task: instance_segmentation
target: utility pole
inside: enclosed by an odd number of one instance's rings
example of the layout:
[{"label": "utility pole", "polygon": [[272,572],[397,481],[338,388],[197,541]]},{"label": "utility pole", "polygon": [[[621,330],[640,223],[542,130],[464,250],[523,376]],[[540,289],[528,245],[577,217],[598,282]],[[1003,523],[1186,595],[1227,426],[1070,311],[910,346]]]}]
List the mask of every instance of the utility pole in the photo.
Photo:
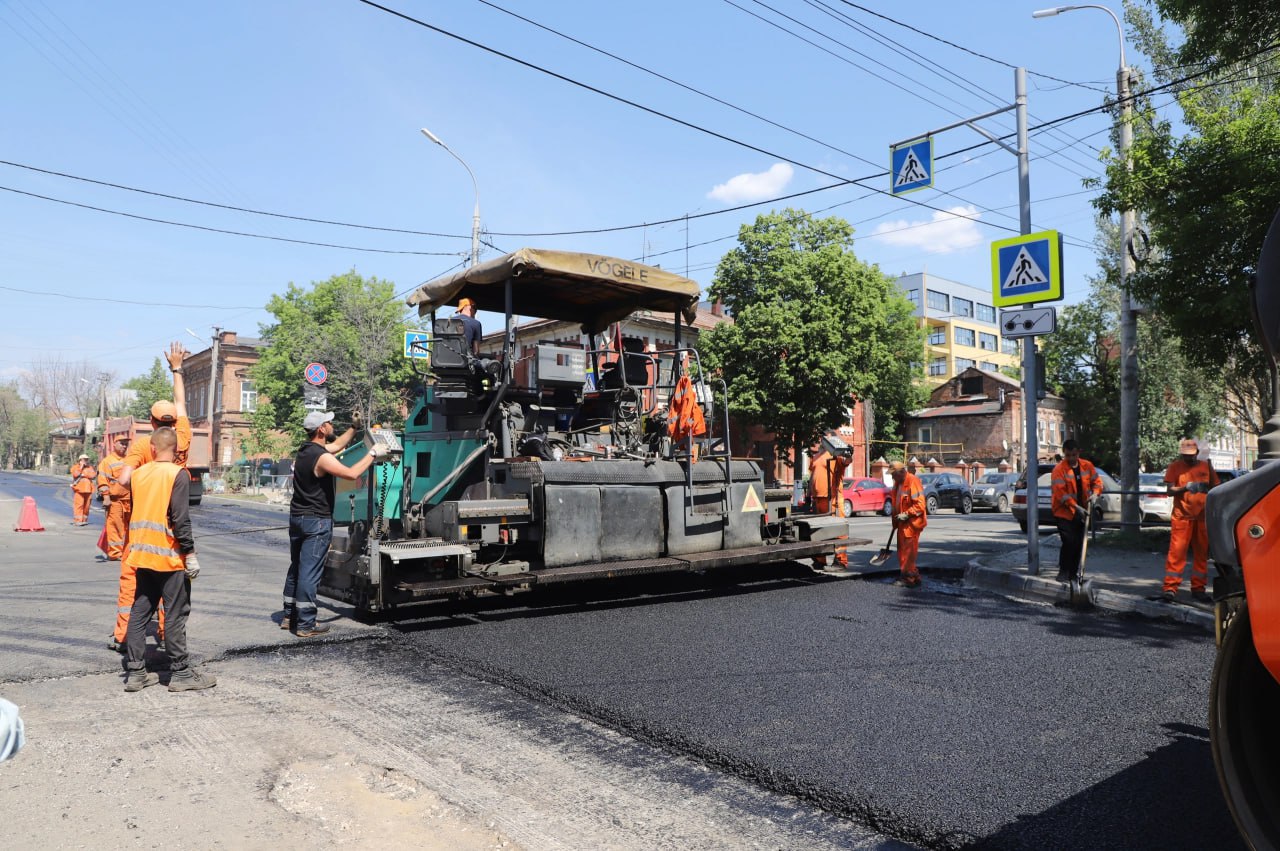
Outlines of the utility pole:
[{"label": "utility pole", "polygon": [[[208,420],[210,435],[210,444],[211,452],[217,448],[214,431],[214,408],[218,383],[218,362],[221,328],[215,325],[211,351],[210,378],[208,393]],[[218,459],[210,457],[210,464],[216,464]]]},{"label": "utility pole", "polygon": [[[1127,284],[1134,269],[1130,246],[1135,230],[1135,212],[1127,206],[1120,214],[1120,241],[1119,280],[1121,291],[1121,421],[1120,456],[1122,499],[1121,523],[1125,531],[1136,531],[1140,524],[1138,495],[1139,483],[1139,371],[1136,309]],[[1133,165],[1130,152],[1132,143],[1132,107],[1129,70],[1121,53],[1121,67],[1117,71],[1117,92],[1120,103],[1119,152],[1126,172],[1132,173]]]}]

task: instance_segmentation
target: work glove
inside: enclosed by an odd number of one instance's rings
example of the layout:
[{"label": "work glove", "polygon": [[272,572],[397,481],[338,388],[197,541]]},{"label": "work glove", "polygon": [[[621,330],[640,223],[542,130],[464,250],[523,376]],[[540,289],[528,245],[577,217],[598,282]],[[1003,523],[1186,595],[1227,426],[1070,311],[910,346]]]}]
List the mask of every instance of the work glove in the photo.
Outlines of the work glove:
[{"label": "work glove", "polygon": [[104,507],[108,507],[111,505],[112,499],[110,495],[104,493],[101,497],[102,503]]},{"label": "work glove", "polygon": [[389,449],[385,444],[379,443],[374,443],[369,451],[371,456],[376,460],[380,460],[389,454]]},{"label": "work glove", "polygon": [[1199,493],[1207,493],[1208,488],[1207,483],[1194,481],[1188,483],[1186,486],[1188,493],[1198,494]]},{"label": "work glove", "polygon": [[351,421],[351,428],[355,431],[362,431],[364,426],[362,416],[358,411],[352,414]]},{"label": "work glove", "polygon": [[1084,521],[1088,518],[1088,513],[1086,509],[1077,505],[1076,510],[1076,515],[1078,520]]},{"label": "work glove", "polygon": [[909,513],[903,512],[896,515],[896,520],[900,523],[905,523],[909,521],[910,517]]},{"label": "work glove", "polygon": [[200,572],[200,566],[197,557],[195,553],[191,553],[186,556],[185,561],[185,571],[189,580],[195,580]]}]

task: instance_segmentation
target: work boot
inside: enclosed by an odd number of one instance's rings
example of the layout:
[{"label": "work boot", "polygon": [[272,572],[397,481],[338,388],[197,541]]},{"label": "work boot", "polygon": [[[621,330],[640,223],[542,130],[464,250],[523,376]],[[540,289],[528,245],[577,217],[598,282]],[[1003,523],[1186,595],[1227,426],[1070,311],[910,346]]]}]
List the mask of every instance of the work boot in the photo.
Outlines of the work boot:
[{"label": "work boot", "polygon": [[293,613],[287,610],[286,609],[282,614],[280,622],[280,628],[293,631],[295,623],[295,618]]},{"label": "work boot", "polygon": [[302,638],[320,636],[329,632],[331,627],[327,624],[316,624],[308,628],[298,628],[294,634],[298,637]]},{"label": "work boot", "polygon": [[127,672],[124,690],[127,692],[136,692],[148,687],[159,683],[159,677],[157,673],[151,672],[144,670],[131,670]]},{"label": "work boot", "polygon": [[109,642],[108,647],[113,651],[124,653],[126,650],[125,642],[116,640],[113,635],[109,637]]},{"label": "work boot", "polygon": [[172,692],[207,689],[216,685],[216,678],[210,675],[188,667],[172,672],[168,688]]},{"label": "work boot", "polygon": [[1192,598],[1198,603],[1211,604],[1214,602],[1212,595],[1208,593],[1205,589],[1192,589],[1191,594]]},{"label": "work boot", "polygon": [[1176,593],[1171,591],[1164,591],[1160,596],[1160,601],[1162,602],[1171,604],[1176,602]]}]

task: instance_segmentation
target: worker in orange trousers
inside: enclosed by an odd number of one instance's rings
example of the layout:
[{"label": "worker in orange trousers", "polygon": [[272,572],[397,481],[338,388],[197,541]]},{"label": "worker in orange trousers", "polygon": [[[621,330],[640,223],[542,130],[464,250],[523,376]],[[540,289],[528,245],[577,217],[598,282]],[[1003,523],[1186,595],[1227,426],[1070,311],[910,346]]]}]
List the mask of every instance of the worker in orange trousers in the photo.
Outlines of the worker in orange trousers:
[{"label": "worker in orange trousers", "polygon": [[72,478],[71,487],[73,491],[73,524],[77,526],[87,526],[91,501],[95,488],[98,473],[95,466],[90,462],[88,454],[81,454],[76,463],[70,469],[70,474]]},{"label": "worker in orange trousers", "polygon": [[[819,441],[813,441],[809,451],[809,500],[810,512],[816,514],[829,514],[844,518],[842,487],[844,472],[852,459],[825,451]],[[842,569],[848,568],[847,549],[843,546],[837,546],[834,556],[835,563]],[[814,567],[826,568],[826,555],[816,555],[813,559]],[[840,540],[848,539],[846,534],[838,536]]]},{"label": "worker in orange trousers", "polygon": [[1206,493],[1220,481],[1208,460],[1199,459],[1199,445],[1197,440],[1188,437],[1180,442],[1179,457],[1167,467],[1164,478],[1167,492],[1174,499],[1170,524],[1170,543],[1166,561],[1166,568],[1161,599],[1166,602],[1174,602],[1180,586],[1188,549],[1192,550],[1193,562],[1190,582],[1192,598],[1199,602],[1211,602],[1212,598],[1207,589],[1208,572],[1207,568],[1208,548],[1207,526],[1205,514]]},{"label": "worker in orange trousers", "polygon": [[892,495],[894,517],[893,522],[897,532],[897,551],[900,570],[899,584],[911,588],[919,587],[921,583],[917,562],[920,535],[927,524],[927,509],[923,486],[919,478],[910,472],[902,461],[893,461],[889,467],[894,484]]},{"label": "worker in orange trousers", "polygon": [[106,541],[106,557],[111,561],[118,561],[122,558],[126,541],[131,505],[131,490],[118,482],[125,463],[125,454],[129,441],[128,435],[115,439],[111,451],[103,456],[98,466],[97,489],[107,513],[105,525]]}]

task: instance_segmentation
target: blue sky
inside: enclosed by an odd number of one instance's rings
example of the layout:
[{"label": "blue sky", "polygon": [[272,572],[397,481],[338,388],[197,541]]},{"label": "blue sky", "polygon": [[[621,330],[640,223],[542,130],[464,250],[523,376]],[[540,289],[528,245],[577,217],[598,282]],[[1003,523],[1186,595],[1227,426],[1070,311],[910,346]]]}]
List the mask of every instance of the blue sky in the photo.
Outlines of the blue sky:
[{"label": "blue sky", "polygon": [[[645,260],[691,276],[706,288],[739,226],[773,207],[796,206],[856,223],[857,255],[892,274],[922,271],[989,288],[990,242],[1017,232],[1016,159],[993,144],[939,161],[935,188],[891,199],[888,176],[741,211],[721,210],[886,172],[889,144],[1013,102],[1013,65],[1027,66],[1031,125],[1095,107],[1113,86],[1118,59],[1115,26],[1104,13],[1091,9],[1033,21],[1037,2],[889,3],[884,0],[704,0],[642,3],[386,0],[384,6],[529,64],[524,65],[356,1],[191,3],[12,0],[0,7],[0,69],[9,82],[0,148],[0,295],[0,380],[13,378],[36,358],[86,359],[121,379],[142,373],[172,338],[198,351],[215,325],[255,337],[270,295],[350,270],[392,281],[400,293],[461,263],[468,252],[473,189],[464,167],[418,132],[427,126],[465,160],[477,177],[484,239],[504,252],[526,245],[581,250]],[[1108,145],[1108,116],[1094,114],[1032,136],[1031,189],[1034,228],[1064,231],[1067,302],[1078,300],[1095,270],[1093,212],[1081,179],[1101,174],[1097,150]],[[429,236],[303,222],[183,202],[33,171],[39,169],[247,210],[438,234]],[[961,127],[935,138],[938,158],[985,140]],[[503,12],[501,8],[647,69],[640,70]],[[983,123],[995,133],[1012,131],[1011,113]]]}]

